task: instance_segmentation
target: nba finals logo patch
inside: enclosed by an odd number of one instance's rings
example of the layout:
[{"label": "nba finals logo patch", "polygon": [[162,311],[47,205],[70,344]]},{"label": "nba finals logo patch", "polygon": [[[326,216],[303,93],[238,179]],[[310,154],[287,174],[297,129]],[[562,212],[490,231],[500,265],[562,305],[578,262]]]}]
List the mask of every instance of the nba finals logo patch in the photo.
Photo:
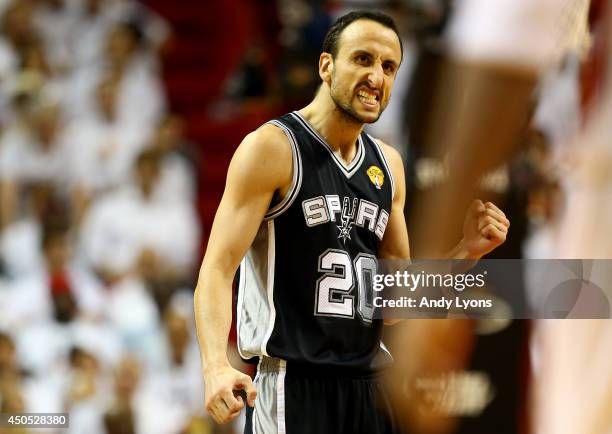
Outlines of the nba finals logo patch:
[{"label": "nba finals logo patch", "polygon": [[379,167],[375,166],[370,166],[367,170],[367,174],[370,180],[376,187],[376,188],[380,190],[384,182],[384,174],[383,172]]}]

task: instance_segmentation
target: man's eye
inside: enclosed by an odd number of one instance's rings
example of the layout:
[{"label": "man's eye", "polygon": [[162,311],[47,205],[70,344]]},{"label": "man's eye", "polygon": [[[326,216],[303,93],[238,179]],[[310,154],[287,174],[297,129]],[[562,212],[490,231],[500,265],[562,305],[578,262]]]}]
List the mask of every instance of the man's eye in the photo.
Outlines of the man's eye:
[{"label": "man's eye", "polygon": [[385,72],[391,74],[395,72],[395,66],[391,64],[384,64],[383,67]]},{"label": "man's eye", "polygon": [[357,56],[356,60],[358,61],[356,62],[363,64],[368,62],[369,61],[369,57],[365,55],[359,55],[361,56]]}]

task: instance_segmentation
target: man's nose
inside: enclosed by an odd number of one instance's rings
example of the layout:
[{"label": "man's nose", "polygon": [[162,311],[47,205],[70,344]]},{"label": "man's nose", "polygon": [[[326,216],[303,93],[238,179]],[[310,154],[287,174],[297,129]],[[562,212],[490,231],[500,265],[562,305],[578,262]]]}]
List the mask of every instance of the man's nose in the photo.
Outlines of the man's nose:
[{"label": "man's nose", "polygon": [[384,78],[384,73],[381,65],[374,65],[368,76],[368,80],[369,84],[372,88],[378,89],[382,87],[383,82]]}]

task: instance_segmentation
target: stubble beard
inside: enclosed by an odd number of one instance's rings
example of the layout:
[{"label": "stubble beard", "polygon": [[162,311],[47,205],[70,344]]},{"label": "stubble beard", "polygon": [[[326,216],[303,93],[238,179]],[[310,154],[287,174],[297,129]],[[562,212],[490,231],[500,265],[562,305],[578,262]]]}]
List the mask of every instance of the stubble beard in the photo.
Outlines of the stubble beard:
[{"label": "stubble beard", "polygon": [[375,119],[373,120],[366,120],[361,117],[351,105],[350,102],[342,102],[341,99],[336,96],[335,88],[333,85],[330,90],[330,96],[336,107],[336,108],[349,123],[356,123],[360,125],[365,124],[370,124],[376,122],[380,117],[384,109],[380,109]]}]

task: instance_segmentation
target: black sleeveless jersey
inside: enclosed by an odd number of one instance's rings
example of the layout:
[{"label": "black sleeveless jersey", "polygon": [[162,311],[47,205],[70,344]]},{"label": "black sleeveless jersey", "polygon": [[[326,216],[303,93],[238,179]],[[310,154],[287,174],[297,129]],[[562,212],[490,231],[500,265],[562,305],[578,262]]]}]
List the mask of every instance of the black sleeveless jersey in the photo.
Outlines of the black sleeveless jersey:
[{"label": "black sleeveless jersey", "polygon": [[390,358],[380,340],[382,321],[374,318],[372,279],[376,272],[379,246],[388,223],[394,191],[394,182],[382,149],[371,137],[363,132],[358,138],[356,155],[348,166],[338,159],[324,139],[297,111],[269,122],[284,131],[292,148],[293,158],[293,172],[292,185],[283,199],[269,210],[248,253],[241,263],[237,310],[238,345],[241,356],[247,359],[264,355],[306,364],[335,366],[369,370],[386,363]]}]

